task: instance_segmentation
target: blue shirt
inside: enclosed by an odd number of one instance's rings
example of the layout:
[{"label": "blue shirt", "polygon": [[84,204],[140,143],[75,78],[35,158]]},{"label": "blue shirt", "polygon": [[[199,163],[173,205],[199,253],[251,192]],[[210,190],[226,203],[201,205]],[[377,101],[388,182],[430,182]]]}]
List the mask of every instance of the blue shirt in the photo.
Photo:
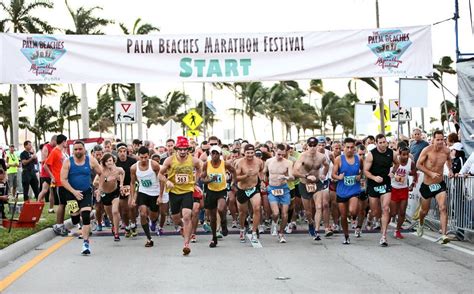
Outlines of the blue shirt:
[{"label": "blue shirt", "polygon": [[345,155],[341,155],[341,165],[338,172],[340,174],[344,173],[344,180],[338,180],[336,190],[336,194],[341,198],[346,198],[351,196],[360,194],[361,190],[360,181],[357,181],[356,178],[360,172],[360,163],[358,155],[354,155],[354,162],[352,165],[347,162]]},{"label": "blue shirt", "polygon": [[413,155],[415,163],[415,165],[422,151],[425,147],[429,146],[429,143],[423,140],[422,140],[418,142],[416,141],[410,145],[410,153]]},{"label": "blue shirt", "polygon": [[68,177],[68,181],[75,190],[84,191],[91,189],[92,184],[91,177],[91,170],[90,166],[89,157],[85,155],[85,163],[82,165],[77,165],[74,160],[73,156],[69,157],[70,163],[70,167]]}]

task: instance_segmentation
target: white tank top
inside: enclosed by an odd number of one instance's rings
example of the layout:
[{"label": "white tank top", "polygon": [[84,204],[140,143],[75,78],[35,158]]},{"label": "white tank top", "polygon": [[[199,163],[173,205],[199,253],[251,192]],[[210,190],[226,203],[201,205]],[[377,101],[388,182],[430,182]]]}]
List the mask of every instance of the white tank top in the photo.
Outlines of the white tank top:
[{"label": "white tank top", "polygon": [[320,169],[320,172],[321,176],[326,176],[326,179],[329,179],[331,174],[332,174],[333,165],[331,159],[330,161],[330,156],[331,152],[329,150],[325,149],[325,153],[324,155],[327,162],[329,166],[328,173],[325,175],[323,175],[324,166],[322,165]]},{"label": "white tank top", "polygon": [[411,172],[411,168],[412,162],[410,158],[409,158],[406,165],[404,167],[400,164],[395,174],[395,176],[399,176],[404,177],[404,180],[401,182],[396,181],[395,178],[392,178],[391,183],[392,187],[398,189],[407,188],[408,186],[408,179]]},{"label": "white tank top", "polygon": [[148,169],[145,171],[140,170],[140,166],[138,162],[137,163],[137,168],[136,172],[137,180],[139,184],[138,191],[139,192],[146,194],[149,196],[159,196],[160,190],[160,184],[158,180],[155,171],[152,170],[151,158],[148,163]]}]

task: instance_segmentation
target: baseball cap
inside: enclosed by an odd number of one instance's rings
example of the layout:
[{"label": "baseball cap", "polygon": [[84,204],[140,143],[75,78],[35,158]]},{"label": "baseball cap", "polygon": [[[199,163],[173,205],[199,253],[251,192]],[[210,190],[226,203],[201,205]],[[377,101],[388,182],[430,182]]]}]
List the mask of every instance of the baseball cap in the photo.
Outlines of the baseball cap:
[{"label": "baseball cap", "polygon": [[220,154],[222,154],[222,150],[221,147],[217,146],[219,145],[215,145],[210,148],[210,153],[213,153],[211,152],[216,151]]},{"label": "baseball cap", "polygon": [[462,151],[463,149],[463,145],[459,142],[457,142],[453,144],[450,148],[451,150]]},{"label": "baseball cap", "polygon": [[302,152],[303,150],[303,146],[300,144],[295,144],[295,150],[298,152]]},{"label": "baseball cap", "polygon": [[326,143],[326,138],[323,136],[318,136],[317,139],[318,143]]},{"label": "baseball cap", "polygon": [[314,137],[311,137],[307,139],[307,144],[316,144],[318,143],[318,139]]},{"label": "baseball cap", "polygon": [[126,149],[128,148],[126,144],[122,142],[120,144],[119,142],[116,146],[116,149],[119,150],[122,148],[126,148]]},{"label": "baseball cap", "polygon": [[142,143],[142,141],[138,139],[134,139],[132,142],[132,144],[139,145],[143,144]]},{"label": "baseball cap", "polygon": [[255,151],[255,156],[259,157],[263,156],[263,155],[262,151],[258,150]]},{"label": "baseball cap", "polygon": [[375,144],[369,144],[367,147],[367,149],[369,152],[377,147],[376,146]]},{"label": "baseball cap", "polygon": [[178,136],[177,139],[176,146],[175,144],[176,148],[189,148],[189,143],[187,138],[182,136]]}]

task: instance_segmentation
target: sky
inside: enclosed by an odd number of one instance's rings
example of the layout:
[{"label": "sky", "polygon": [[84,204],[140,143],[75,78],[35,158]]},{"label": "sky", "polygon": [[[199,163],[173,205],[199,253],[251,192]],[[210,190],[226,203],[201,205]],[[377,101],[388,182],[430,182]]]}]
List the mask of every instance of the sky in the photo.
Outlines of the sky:
[{"label": "sky", "polygon": [[[161,33],[178,34],[209,33],[321,31],[326,30],[364,29],[376,27],[375,0],[295,0],[291,1],[244,0],[234,1],[200,0],[149,1],[141,0],[87,1],[69,0],[70,6],[77,8],[83,5],[87,7],[98,6],[102,7],[103,11],[96,11],[95,15],[115,20],[115,24],[104,29],[105,34],[122,34],[118,24],[123,23],[130,28],[138,17],[142,18],[142,22],[150,23],[160,28]],[[454,0],[401,0],[397,1],[379,0],[380,27],[398,27],[420,25],[429,25],[453,17],[454,11]],[[455,45],[454,20],[432,26],[432,41],[433,63],[438,63],[440,58],[447,55],[455,59]],[[214,128],[214,134],[224,139],[224,129],[234,129],[232,115],[226,109],[234,107],[235,101],[231,92],[213,90],[208,85],[205,99],[212,100],[218,111],[219,126]],[[202,85],[194,83],[142,83],[142,90],[145,94],[163,97],[169,92],[176,90],[184,91],[192,97],[192,106],[202,99]],[[473,35],[471,30],[467,0],[460,0],[460,50],[464,53],[474,53]],[[63,1],[54,1],[55,6],[54,11],[39,11],[35,14],[55,26],[65,28],[72,28],[72,20]],[[440,117],[441,90],[429,85],[429,106],[425,110],[425,121],[429,123],[429,117]],[[348,92],[347,85],[349,79],[324,79],[323,83],[326,91],[332,91],[341,96]],[[270,122],[260,116],[255,122],[258,141],[271,139]],[[384,102],[398,97],[398,85],[395,78],[384,78]],[[360,83],[357,94],[362,101],[374,99],[378,99],[378,92]],[[142,135],[153,139],[158,144],[167,136],[161,127],[155,126]],[[89,107],[95,107],[97,90],[101,85],[88,84]],[[457,82],[455,76],[445,76],[445,83],[449,90],[457,95]],[[319,105],[320,97],[317,93],[303,99],[313,105]],[[237,118],[235,132],[237,137],[243,137],[241,118]],[[420,123],[420,109],[413,109],[414,119],[412,126]],[[278,122],[275,126],[275,140],[281,140],[282,132]],[[245,136],[252,139],[249,121],[245,120]],[[58,105],[58,97],[47,97],[48,104]],[[19,115],[34,116],[31,106]],[[309,88],[309,81],[299,81],[302,89]],[[80,93],[80,85],[74,85],[76,93]],[[27,95],[28,102],[32,103],[32,95]],[[6,86],[0,86],[0,91],[6,92]],[[20,143],[25,135],[21,130]],[[296,130],[291,139],[296,141]],[[439,122],[431,127],[440,127]],[[447,99],[455,100],[448,94]],[[269,86],[273,83],[264,83]]]}]

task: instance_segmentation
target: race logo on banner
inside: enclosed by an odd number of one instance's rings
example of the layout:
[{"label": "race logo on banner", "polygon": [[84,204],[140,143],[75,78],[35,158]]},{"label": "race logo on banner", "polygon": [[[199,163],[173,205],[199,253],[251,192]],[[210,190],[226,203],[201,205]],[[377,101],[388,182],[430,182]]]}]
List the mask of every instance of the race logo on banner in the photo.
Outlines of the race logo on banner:
[{"label": "race logo on banner", "polygon": [[377,56],[377,61],[374,63],[379,66],[383,69],[387,68],[389,70],[398,68],[402,62],[401,57],[408,48],[412,43],[410,40],[410,33],[404,33],[399,29],[390,29],[388,30],[382,30],[374,31],[373,34],[368,36],[368,46],[373,53]]},{"label": "race logo on banner", "polygon": [[31,64],[30,72],[31,72],[36,76],[41,76],[44,78],[51,76],[48,80],[56,80],[53,76],[55,69],[54,65],[66,52],[64,46],[64,42],[53,37],[47,36],[34,36],[23,39],[21,52],[28,60]]}]

